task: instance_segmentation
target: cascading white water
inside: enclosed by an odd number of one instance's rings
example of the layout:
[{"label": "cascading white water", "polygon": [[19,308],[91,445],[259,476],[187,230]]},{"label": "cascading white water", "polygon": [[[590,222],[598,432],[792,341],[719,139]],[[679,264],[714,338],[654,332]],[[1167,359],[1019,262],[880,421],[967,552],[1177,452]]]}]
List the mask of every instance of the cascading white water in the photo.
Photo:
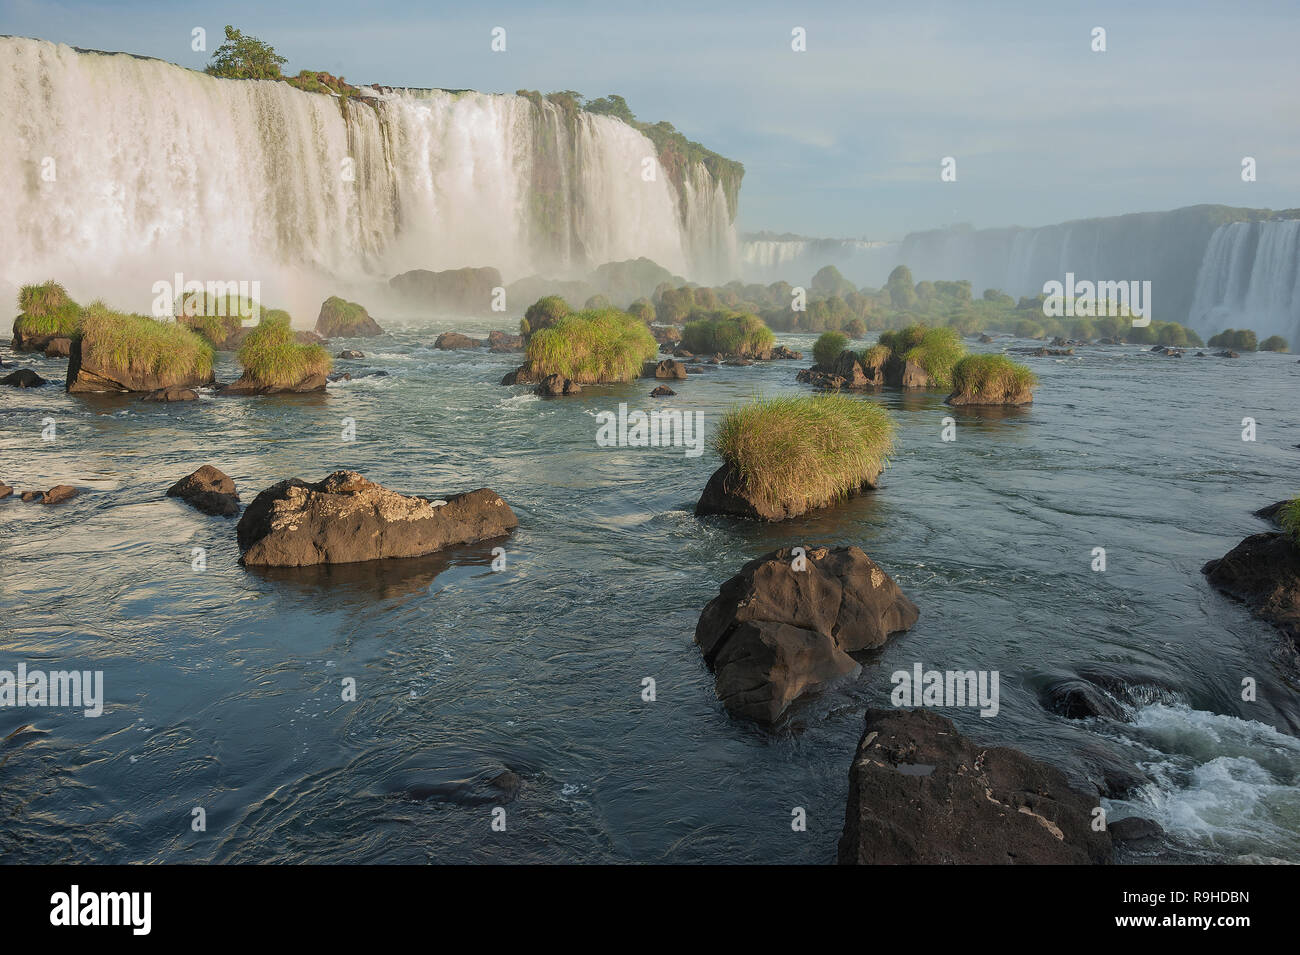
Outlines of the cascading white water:
[{"label": "cascading white water", "polygon": [[518,96],[401,90],[364,103],[300,91],[280,82],[220,80],[161,61],[122,54],[85,53],[40,40],[0,37],[0,128],[7,133],[0,160],[0,292],[10,297],[18,285],[55,277],[80,297],[104,296],[120,307],[147,310],[153,283],[183,272],[188,280],[261,280],[264,298],[309,321],[325,295],[410,269],[493,265],[510,281],[531,273],[558,274],[643,255],[676,272],[705,282],[731,278],[736,269],[735,233],[721,188],[700,164],[688,170],[684,197],[662,174],[647,182],[642,164],[656,149],[642,133],[613,118],[563,110]]},{"label": "cascading white water", "polygon": [[835,265],[846,278],[860,285],[881,286],[897,261],[897,247],[895,243],[849,239],[769,238],[761,236],[743,238],[740,244],[740,255],[742,272],[746,280],[765,284],[781,280],[796,284],[806,283],[821,267]]},{"label": "cascading white water", "polygon": [[1195,295],[1189,318],[1194,325],[1213,332],[1228,327],[1253,329],[1262,337],[1279,334],[1294,341],[1300,330],[1300,219],[1254,222],[1236,222],[1221,226],[1214,232],[1208,245],[1197,278]]}]

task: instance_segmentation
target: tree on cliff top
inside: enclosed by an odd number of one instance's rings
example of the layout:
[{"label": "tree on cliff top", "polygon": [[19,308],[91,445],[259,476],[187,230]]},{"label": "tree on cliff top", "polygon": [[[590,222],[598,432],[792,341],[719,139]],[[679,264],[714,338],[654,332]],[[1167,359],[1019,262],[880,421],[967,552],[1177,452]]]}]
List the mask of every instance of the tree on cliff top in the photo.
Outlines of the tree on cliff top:
[{"label": "tree on cliff top", "polygon": [[288,61],[276,53],[272,46],[251,36],[246,36],[229,24],[225,26],[225,41],[213,54],[212,61],[205,69],[206,73],[218,77],[244,79],[281,79],[280,66]]}]

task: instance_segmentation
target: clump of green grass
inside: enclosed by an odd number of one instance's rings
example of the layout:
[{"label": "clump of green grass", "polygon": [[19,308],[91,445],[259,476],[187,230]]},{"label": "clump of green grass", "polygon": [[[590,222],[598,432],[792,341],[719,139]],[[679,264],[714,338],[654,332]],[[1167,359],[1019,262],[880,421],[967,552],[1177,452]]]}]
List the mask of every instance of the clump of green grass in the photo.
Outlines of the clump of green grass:
[{"label": "clump of green grass", "polygon": [[279,310],[265,310],[259,325],[248,334],[238,351],[237,357],[244,369],[244,377],[262,386],[288,388],[314,375],[327,375],[332,368],[332,359],[320,344],[302,345],[295,341],[288,314]]},{"label": "clump of green grass", "polygon": [[317,322],[318,328],[324,325],[345,331],[368,323],[371,319],[363,305],[345,300],[337,296],[330,296],[322,305]]},{"label": "clump of green grass", "polygon": [[1266,351],[1284,353],[1289,352],[1289,344],[1286,339],[1278,335],[1272,335],[1259,345],[1259,350]]},{"label": "clump of green grass", "polygon": [[43,283],[21,286],[18,296],[18,306],[20,313],[14,324],[15,335],[25,334],[32,335],[70,337],[76,333],[82,312],[81,307],[71,299],[63,286],[51,280]]},{"label": "clump of green grass", "polygon": [[921,344],[927,329],[924,325],[916,324],[900,329],[881,332],[878,339],[878,344],[886,347],[894,354],[900,356]]},{"label": "clump of green grass", "polygon": [[93,355],[97,364],[135,373],[182,380],[210,378],[213,366],[213,348],[194,331],[181,324],[158,321],[143,315],[123,313],[112,310],[102,302],[96,301],[84,310],[79,330],[83,356]]},{"label": "clump of green grass", "polygon": [[727,411],[712,438],[711,446],[743,482],[747,496],[775,508],[783,507],[796,512],[824,506],[862,487],[865,482],[874,480],[885,466],[893,445],[894,423],[884,407],[872,402],[838,394],[762,397]]},{"label": "clump of green grass", "polygon": [[734,355],[745,357],[761,354],[771,349],[775,343],[775,335],[760,318],[750,313],[737,311],[719,310],[686,324],[682,337],[684,347],[694,353]]},{"label": "clump of green grass", "polygon": [[840,332],[836,331],[828,331],[819,336],[813,347],[813,355],[817,366],[824,368],[830,367],[849,343],[848,337]]},{"label": "clump of green grass", "polygon": [[178,300],[176,308],[176,321],[191,328],[214,345],[220,346],[237,330],[242,326],[243,317],[257,315],[260,307],[255,300],[245,298],[233,293],[214,295],[198,292],[188,292]]},{"label": "clump of green grass", "polygon": [[559,296],[552,295],[543,297],[528,307],[520,326],[521,334],[525,337],[555,325],[572,311],[566,300]]},{"label": "clump of green grass", "polygon": [[1289,535],[1294,543],[1300,546],[1300,497],[1284,502],[1277,514],[1277,522],[1285,533]]},{"label": "clump of green grass", "polygon": [[646,325],[631,315],[614,308],[581,311],[563,316],[553,325],[534,332],[529,340],[526,352],[526,365],[537,378],[556,373],[581,384],[625,382],[640,376],[645,363],[657,355],[658,346]]},{"label": "clump of green grass", "polygon": [[955,404],[1021,404],[1032,400],[1032,390],[1039,383],[1036,375],[1027,367],[1001,354],[979,354],[967,356],[956,363],[952,373],[954,394],[948,399]]},{"label": "clump of green grass", "polygon": [[860,352],[859,356],[865,367],[875,369],[883,366],[891,354],[890,346],[882,343],[877,343]]},{"label": "clump of green grass", "polygon": [[916,363],[933,379],[937,387],[947,388],[952,385],[953,368],[967,352],[957,331],[948,327],[925,328],[918,341],[899,356],[903,361]]}]

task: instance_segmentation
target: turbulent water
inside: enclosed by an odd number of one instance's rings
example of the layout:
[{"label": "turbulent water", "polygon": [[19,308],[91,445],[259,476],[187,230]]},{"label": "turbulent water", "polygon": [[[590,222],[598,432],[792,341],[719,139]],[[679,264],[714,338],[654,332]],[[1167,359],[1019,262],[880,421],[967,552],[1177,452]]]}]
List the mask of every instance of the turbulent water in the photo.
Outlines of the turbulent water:
[{"label": "turbulent water", "polygon": [[699,163],[686,171],[681,194],[662,172],[646,182],[642,161],[657,152],[645,135],[616,119],[584,113],[569,116],[552,104],[514,96],[438,91],[392,91],[362,102],[302,92],[280,82],[220,80],[155,59],[84,52],[38,40],[0,37],[0,122],[6,145],[0,155],[0,290],[8,300],[16,286],[54,276],[143,312],[152,299],[152,283],[179,272],[200,280],[260,280],[265,297],[310,321],[324,298],[346,285],[414,269],[497,266],[509,281],[533,273],[552,275],[642,256],[699,281],[726,281],[735,271],[736,240],[724,190]]},{"label": "turbulent water", "polygon": [[[1002,418],[958,414],[958,441],[943,443],[941,395],[880,395],[900,422],[899,450],[878,492],[794,522],[771,526],[693,517],[692,507],[717,460],[672,449],[600,449],[596,411],[650,404],[645,381],[549,402],[496,383],[515,357],[430,348],[446,323],[422,322],[354,344],[368,354],[325,396],[147,405],[130,398],[69,396],[58,386],[0,394],[0,477],[20,490],[73,482],[83,495],[56,507],[0,501],[0,667],[102,669],[108,705],[98,719],[56,710],[0,708],[0,855],[4,861],[518,861],[831,862],[843,820],[848,772],[867,704],[886,705],[895,669],[998,669],[1003,693],[997,717],[945,710],[972,739],[1015,746],[1058,765],[1082,788],[1107,765],[1137,766],[1150,781],[1110,810],[1111,819],[1135,812],[1157,818],[1168,834],[1157,849],[1122,861],[1300,861],[1300,744],[1294,663],[1277,632],[1207,586],[1198,568],[1264,526],[1250,511],[1295,492],[1299,366],[1292,355],[1167,359],[1130,347],[1081,349],[1075,358],[1030,359],[1044,382],[1031,409]],[[864,659],[863,677],[797,707],[792,726],[773,735],[727,717],[691,637],[701,608],[748,558],[793,543],[859,544],[920,604],[919,624]],[[488,544],[436,558],[308,572],[254,573],[238,566],[233,521],[205,516],[162,494],[171,482],[209,461],[234,476],[245,502],[276,480],[350,467],[401,491],[435,494],[490,485],[520,517],[498,573]],[[1044,711],[1037,694],[1053,678],[1096,667],[1148,675],[1127,685],[1125,721],[1070,721]],[[692,374],[667,406],[704,412],[709,431],[725,408],[758,392],[795,391],[796,361]],[[503,832],[492,832],[493,778],[507,767],[523,779]],[[3,353],[56,379],[61,362]],[[790,831],[794,806],[808,810],[808,832]],[[1259,421],[1258,441],[1242,442],[1240,420]],[[1258,680],[1258,702],[1241,700],[1242,678]],[[341,441],[344,417],[356,420],[356,442]],[[1097,546],[1107,549],[1107,571],[1091,570]],[[656,680],[656,701],[641,700],[644,677]],[[206,549],[206,571],[192,570],[194,547]],[[192,829],[195,808],[206,810],[206,832]],[[45,418],[57,423],[56,441],[41,439]],[[341,699],[347,678],[356,680],[356,702]],[[811,338],[782,337],[807,352]]]}]

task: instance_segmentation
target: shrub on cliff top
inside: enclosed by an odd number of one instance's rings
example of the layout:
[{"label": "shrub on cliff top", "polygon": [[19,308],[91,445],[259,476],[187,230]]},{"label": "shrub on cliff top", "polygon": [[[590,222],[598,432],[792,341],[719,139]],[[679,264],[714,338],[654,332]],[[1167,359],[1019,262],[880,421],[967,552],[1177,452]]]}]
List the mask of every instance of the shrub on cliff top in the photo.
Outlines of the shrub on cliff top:
[{"label": "shrub on cliff top", "polygon": [[15,331],[21,330],[30,335],[52,335],[71,337],[77,330],[82,310],[68,295],[63,286],[53,281],[48,281],[44,283],[22,286],[18,295],[18,307],[21,314],[14,323]]},{"label": "shrub on cliff top", "polygon": [[657,355],[657,344],[646,325],[634,317],[616,309],[610,308],[567,314],[553,325],[533,333],[526,349],[526,365],[537,378],[557,374],[581,384],[627,382],[640,375],[645,363]]},{"label": "shrub on cliff top", "polygon": [[225,25],[225,40],[213,54],[211,62],[205,69],[206,73],[217,77],[243,79],[282,79],[280,67],[288,60],[277,54],[272,46],[251,36],[246,36],[230,25]]},{"label": "shrub on cliff top", "polygon": [[682,339],[684,347],[695,353],[746,356],[756,355],[770,350],[775,342],[775,334],[756,316],[749,313],[722,310],[691,322],[685,326]]},{"label": "shrub on cliff top", "polygon": [[825,368],[829,367],[846,347],[849,341],[848,336],[836,331],[829,331],[822,334],[815,342],[813,348],[813,353],[816,365]]},{"label": "shrub on cliff top", "polygon": [[240,347],[237,356],[246,377],[261,385],[284,388],[297,384],[311,376],[328,374],[332,367],[332,359],[320,344],[303,345],[296,343],[287,313],[279,310],[266,310],[259,325],[249,333]]},{"label": "shrub on cliff top", "polygon": [[79,332],[83,354],[94,354],[98,365],[162,376],[207,378],[213,371],[213,350],[210,344],[186,326],[172,322],[161,322],[142,315],[116,312],[97,300],[83,311]]},{"label": "shrub on cliff top", "polygon": [[734,407],[724,415],[710,443],[717,454],[730,465],[744,485],[746,495],[774,507],[795,505],[795,511],[822,507],[860,488],[866,480],[873,480],[884,467],[893,445],[894,424],[885,408],[870,401],[835,394],[758,398],[746,405]]}]

